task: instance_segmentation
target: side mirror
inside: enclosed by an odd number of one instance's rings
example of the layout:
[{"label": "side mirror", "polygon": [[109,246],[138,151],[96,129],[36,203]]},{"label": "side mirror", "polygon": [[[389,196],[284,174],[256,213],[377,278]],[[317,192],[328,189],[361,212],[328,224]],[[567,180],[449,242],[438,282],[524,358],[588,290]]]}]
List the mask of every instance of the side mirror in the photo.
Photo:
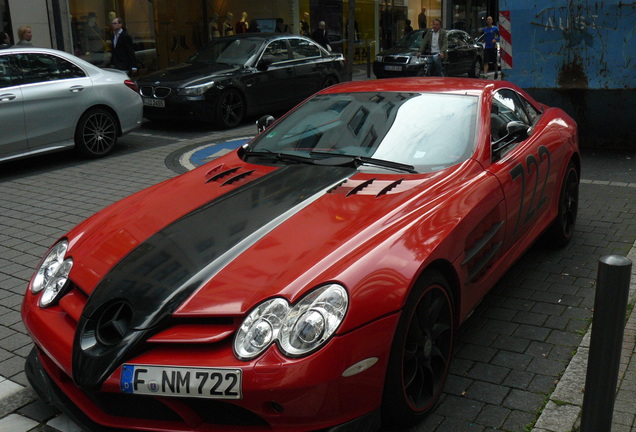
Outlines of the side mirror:
[{"label": "side mirror", "polygon": [[269,67],[272,63],[272,59],[267,57],[268,56],[263,56],[257,64],[256,69],[262,72],[267,71]]},{"label": "side mirror", "polygon": [[261,117],[256,121],[256,122],[258,133],[260,133],[266,129],[272,124],[274,123],[275,119],[273,116],[269,115],[265,115]]},{"label": "side mirror", "polygon": [[524,123],[519,121],[512,121],[506,124],[506,130],[503,135],[508,139],[512,139],[515,141],[523,141],[529,136],[529,132],[530,128]]}]

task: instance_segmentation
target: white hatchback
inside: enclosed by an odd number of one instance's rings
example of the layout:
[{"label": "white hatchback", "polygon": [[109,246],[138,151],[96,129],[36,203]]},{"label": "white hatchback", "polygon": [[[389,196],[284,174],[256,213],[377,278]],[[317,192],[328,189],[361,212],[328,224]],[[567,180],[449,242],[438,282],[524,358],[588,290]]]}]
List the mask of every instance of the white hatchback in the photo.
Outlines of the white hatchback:
[{"label": "white hatchback", "polygon": [[135,83],[124,72],[111,69],[101,69],[68,53],[57,50],[23,47],[0,50],[0,161],[26,157],[48,152],[74,148],[84,155],[93,158],[105,156],[112,151],[119,137],[139,127],[142,121],[143,104]]}]

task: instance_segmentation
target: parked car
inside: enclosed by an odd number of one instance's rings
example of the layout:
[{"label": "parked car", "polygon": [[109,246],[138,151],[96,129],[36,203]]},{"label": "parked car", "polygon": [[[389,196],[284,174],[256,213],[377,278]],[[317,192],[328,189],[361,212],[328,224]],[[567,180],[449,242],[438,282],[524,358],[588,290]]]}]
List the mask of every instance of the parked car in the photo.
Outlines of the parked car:
[{"label": "parked car", "polygon": [[73,148],[89,157],[101,157],[111,152],[120,136],[140,127],[142,120],[142,103],[135,84],[125,73],[113,70],[102,70],[70,54],[61,51],[28,47],[30,48],[12,48],[0,51],[0,122],[2,126],[0,137],[0,161],[30,156],[47,152]]},{"label": "parked car", "polygon": [[218,38],[205,48],[200,50],[185,63],[150,74],[138,80],[139,91],[143,99],[145,117],[152,120],[170,118],[190,118],[206,121],[212,121],[224,128],[237,127],[246,116],[264,112],[288,109],[319,90],[344,80],[345,69],[343,54],[331,54],[309,38],[287,34],[248,33]]},{"label": "parked car", "polygon": [[[378,78],[385,78],[403,76],[426,76],[427,59],[425,55],[417,56],[421,43],[422,38],[427,29],[413,31],[406,35],[393,47],[378,54],[373,65],[374,74]],[[448,30],[448,57],[443,63],[446,76],[459,76],[467,74],[471,77],[475,78],[480,76],[483,63],[483,47],[479,44],[467,33],[461,30]]]},{"label": "parked car", "polygon": [[87,430],[240,431],[316,431],[344,424],[338,430],[374,431],[380,421],[403,425],[417,423],[436,404],[448,374],[456,331],[495,283],[540,236],[559,246],[571,239],[577,214],[580,161],[576,123],[562,110],[541,105],[512,83],[458,78],[352,81],[323,90],[272,124],[268,115],[258,124],[263,131],[247,144],[194,170],[133,195],[105,209],[62,236],[40,262],[27,288],[21,311],[24,324],[36,344],[26,363],[27,378],[41,397],[57,406]]}]

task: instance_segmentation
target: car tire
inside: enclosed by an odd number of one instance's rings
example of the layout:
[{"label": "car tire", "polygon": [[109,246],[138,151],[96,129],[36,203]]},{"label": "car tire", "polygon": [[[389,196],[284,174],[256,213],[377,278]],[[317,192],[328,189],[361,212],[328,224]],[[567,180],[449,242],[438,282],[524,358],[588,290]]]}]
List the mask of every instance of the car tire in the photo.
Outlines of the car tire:
[{"label": "car tire", "polygon": [[448,282],[440,272],[429,270],[422,276],[409,295],[401,314],[392,344],[383,395],[382,414],[383,422],[388,425],[401,426],[410,426],[421,420],[435,405],[442,391],[448,374],[452,353],[455,329],[454,308]]},{"label": "car tire", "polygon": [[579,191],[579,175],[574,163],[570,162],[566,171],[560,193],[558,205],[559,207],[557,215],[551,226],[544,236],[549,245],[553,247],[562,247],[568,244],[572,237],[574,230],[578,211]]},{"label": "car tire", "polygon": [[323,81],[321,89],[323,89],[339,83],[339,80],[335,76],[329,75]]},{"label": "car tire", "polygon": [[214,118],[216,122],[221,128],[226,129],[233,128],[239,126],[245,117],[246,109],[246,105],[242,94],[236,89],[228,88],[221,93],[216,101],[214,112]]},{"label": "car tire", "polygon": [[80,119],[76,128],[74,139],[75,143],[75,148],[83,155],[92,158],[97,158],[105,156],[113,151],[118,139],[118,128],[115,116],[108,110],[101,108],[93,108],[84,113]]},{"label": "car tire", "polygon": [[481,75],[482,69],[482,63],[480,59],[476,58],[473,62],[471,66],[471,68],[468,73],[469,77],[473,78],[477,78]]}]

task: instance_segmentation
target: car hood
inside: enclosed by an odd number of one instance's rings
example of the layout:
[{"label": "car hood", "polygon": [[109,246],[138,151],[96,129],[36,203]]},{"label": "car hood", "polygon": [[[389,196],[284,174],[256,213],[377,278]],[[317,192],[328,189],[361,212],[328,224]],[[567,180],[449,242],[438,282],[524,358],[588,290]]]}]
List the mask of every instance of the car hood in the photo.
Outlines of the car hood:
[{"label": "car hood", "polygon": [[[150,328],[165,314],[240,316],[264,298],[282,294],[292,301],[308,288],[295,281],[322,260],[354,239],[358,234],[393,212],[421,185],[430,181],[426,175],[414,181],[392,174],[383,179],[359,173],[354,168],[296,165],[273,167],[246,164],[232,154],[223,160],[231,162],[198,169],[129,198],[104,210],[80,225],[69,234],[69,255],[76,257],[71,278],[90,297],[83,313],[91,318],[101,306],[113,298],[126,298],[136,312],[131,326],[138,329]],[[318,277],[330,264],[312,270],[313,277]]]},{"label": "car hood", "polygon": [[[380,231],[385,233],[408,213],[404,206],[430,184],[434,186],[431,176],[369,175],[348,167],[295,165],[279,167],[246,164],[233,152],[212,163],[135,195],[100,212],[69,233],[69,254],[76,261],[69,278],[89,296],[79,321],[73,346],[73,376],[77,385],[88,389],[99,385],[118,363],[176,316],[191,318],[203,317],[238,318],[265,299],[280,295],[293,302],[319,284],[335,280]],[[117,323],[117,342],[105,348],[91,341],[104,321]]]},{"label": "car hood", "polygon": [[404,47],[395,46],[391,48],[386,50],[385,50],[380,53],[381,56],[394,55],[392,56],[399,55],[408,56],[415,55],[417,54],[417,50]]},{"label": "car hood", "polygon": [[138,85],[160,84],[185,85],[200,80],[230,75],[242,69],[243,66],[220,63],[214,63],[210,64],[202,63],[184,63],[149,74],[138,80]]}]

